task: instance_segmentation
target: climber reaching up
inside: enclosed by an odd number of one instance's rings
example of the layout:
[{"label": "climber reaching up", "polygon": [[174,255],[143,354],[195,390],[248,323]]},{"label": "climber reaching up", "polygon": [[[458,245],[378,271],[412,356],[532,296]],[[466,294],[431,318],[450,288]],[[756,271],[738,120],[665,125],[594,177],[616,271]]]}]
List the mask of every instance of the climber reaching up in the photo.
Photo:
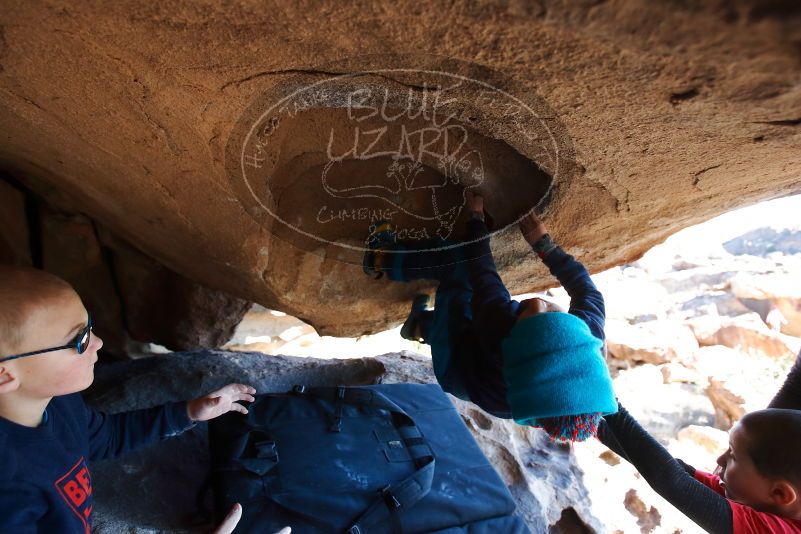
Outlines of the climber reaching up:
[{"label": "climber reaching up", "polygon": [[518,423],[545,428],[554,439],[581,440],[594,434],[602,414],[615,412],[617,408],[602,351],[604,335],[604,302],[585,268],[551,239],[542,221],[532,212],[521,220],[520,229],[525,239],[571,296],[570,309],[566,312],[546,300],[533,298],[518,302],[512,299],[497,272],[489,244],[489,230],[486,224],[483,197],[468,191],[466,197],[470,217],[467,223],[467,240],[463,245],[440,239],[414,244],[395,241],[391,224],[385,220],[376,224],[368,239],[364,264],[367,274],[384,275],[394,281],[429,279],[438,281],[434,310],[427,310],[428,295],[421,295],[414,299],[411,312],[400,331],[404,337],[423,341],[431,346],[434,372],[443,389],[463,399],[471,401],[495,416],[515,419]]}]

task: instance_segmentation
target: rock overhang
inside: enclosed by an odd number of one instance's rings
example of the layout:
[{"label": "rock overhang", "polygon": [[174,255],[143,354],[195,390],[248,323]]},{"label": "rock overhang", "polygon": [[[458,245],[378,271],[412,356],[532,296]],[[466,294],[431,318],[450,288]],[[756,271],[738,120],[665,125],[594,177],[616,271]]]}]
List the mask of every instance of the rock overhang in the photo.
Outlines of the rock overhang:
[{"label": "rock overhang", "polygon": [[[281,83],[305,87],[323,79],[381,70],[412,69],[451,73],[489,84],[524,100],[528,95],[548,104],[542,119],[563,125],[564,145],[576,147],[566,159],[575,163],[566,175],[556,173],[510,122],[494,120],[489,102],[475,106],[486,115],[463,114],[473,133],[503,143],[554,178],[542,204],[551,234],[593,272],[632,260],[676,230],[741,205],[799,192],[799,107],[801,100],[798,2],[758,2],[678,5],[633,0],[595,4],[487,4],[482,7],[412,10],[402,3],[369,13],[362,5],[312,14],[300,6],[285,5],[278,11],[245,1],[223,9],[175,2],[139,6],[74,4],[66,8],[30,3],[5,11],[0,19],[0,129],[5,133],[0,160],[24,185],[51,198],[62,197],[164,265],[190,279],[308,320],[323,333],[350,335],[382,329],[403,319],[411,295],[432,286],[366,281],[352,255],[337,259],[344,247],[321,242],[300,248],[271,228],[229,179],[226,151],[240,118],[261,95],[287,96]],[[543,289],[553,282],[510,225],[493,236],[492,245],[501,274],[513,294]],[[387,87],[399,99],[415,86],[419,95],[431,80],[384,73],[357,79],[365,87]],[[361,228],[353,226],[328,241],[357,244]],[[504,203],[488,192],[488,210]],[[307,108],[344,108],[343,103]],[[405,64],[399,50],[415,59]],[[509,218],[519,210],[510,201]],[[447,61],[463,57],[462,67]]]}]

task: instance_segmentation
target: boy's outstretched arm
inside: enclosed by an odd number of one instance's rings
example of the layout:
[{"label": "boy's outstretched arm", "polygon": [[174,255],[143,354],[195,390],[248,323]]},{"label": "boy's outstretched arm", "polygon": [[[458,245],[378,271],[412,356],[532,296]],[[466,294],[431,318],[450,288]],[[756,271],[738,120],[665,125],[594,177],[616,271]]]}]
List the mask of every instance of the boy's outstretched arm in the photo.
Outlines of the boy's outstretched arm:
[{"label": "boy's outstretched arm", "polygon": [[238,401],[254,401],[255,388],[240,384],[231,384],[195,400],[170,403],[160,406],[110,415],[85,407],[89,437],[90,460],[110,459],[131,451],[157,443],[164,439],[177,435],[194,426],[196,422],[208,420],[231,411],[248,412]]},{"label": "boy's outstretched arm", "polygon": [[566,291],[571,298],[569,312],[585,321],[593,334],[600,339],[604,339],[605,308],[603,296],[597,289],[585,267],[572,256],[567,253],[552,240],[543,223],[533,211],[520,221],[520,230],[525,238]]},{"label": "boy's outstretched arm", "polygon": [[694,478],[695,470],[674,457],[639,425],[623,406],[619,406],[619,411],[612,415],[605,416],[597,434],[600,441],[632,464],[655,491],[701,527],[707,531],[716,534],[733,534],[733,518],[732,509],[727,499]]},{"label": "boy's outstretched arm", "polygon": [[140,448],[155,444],[166,438],[177,435],[194,426],[194,422],[190,420],[186,412],[187,402],[177,402],[156,407],[114,414],[108,414],[85,407],[89,434],[89,460],[93,461],[113,458]]}]

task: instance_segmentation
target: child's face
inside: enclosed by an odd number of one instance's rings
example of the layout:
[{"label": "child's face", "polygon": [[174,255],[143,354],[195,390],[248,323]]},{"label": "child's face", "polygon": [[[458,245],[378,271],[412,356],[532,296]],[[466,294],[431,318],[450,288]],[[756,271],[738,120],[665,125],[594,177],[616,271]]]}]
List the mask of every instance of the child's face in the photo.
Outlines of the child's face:
[{"label": "child's face", "polygon": [[730,447],[718,458],[717,462],[721,469],[720,476],[723,482],[727,498],[758,509],[770,510],[774,506],[774,502],[770,499],[773,482],[759,473],[747,453],[749,444],[747,432],[741,424],[737,422],[730,432],[729,439]]},{"label": "child's face", "polygon": [[564,311],[561,307],[556,304],[543,299],[537,298],[536,297],[523,300],[519,303],[521,307],[517,319],[519,321],[523,319],[540,313],[553,312],[560,312]]},{"label": "child's face", "polygon": [[[65,349],[25,357],[0,364],[9,368],[18,379],[17,392],[33,398],[44,398],[72,393],[86,389],[92,383],[94,364],[98,360],[97,352],[102,346],[102,340],[92,333],[89,345],[83,354],[79,354],[75,348]],[[31,311],[23,329],[22,343],[17,347],[17,353],[39,350],[67,344],[74,338],[78,330],[87,326],[88,314],[77,294],[71,290],[66,290],[54,295]]]}]

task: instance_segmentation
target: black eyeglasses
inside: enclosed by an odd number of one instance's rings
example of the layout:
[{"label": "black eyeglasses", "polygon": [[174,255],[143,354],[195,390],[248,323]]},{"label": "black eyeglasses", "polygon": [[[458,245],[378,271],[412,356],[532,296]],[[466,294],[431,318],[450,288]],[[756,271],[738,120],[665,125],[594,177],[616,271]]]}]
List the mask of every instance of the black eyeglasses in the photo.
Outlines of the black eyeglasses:
[{"label": "black eyeglasses", "polygon": [[39,354],[66,349],[75,349],[79,354],[83,354],[89,346],[93,324],[92,314],[88,312],[88,321],[87,326],[80,330],[69,344],[61,346],[30,352],[0,358],[0,362],[6,361]]}]

